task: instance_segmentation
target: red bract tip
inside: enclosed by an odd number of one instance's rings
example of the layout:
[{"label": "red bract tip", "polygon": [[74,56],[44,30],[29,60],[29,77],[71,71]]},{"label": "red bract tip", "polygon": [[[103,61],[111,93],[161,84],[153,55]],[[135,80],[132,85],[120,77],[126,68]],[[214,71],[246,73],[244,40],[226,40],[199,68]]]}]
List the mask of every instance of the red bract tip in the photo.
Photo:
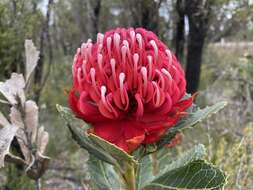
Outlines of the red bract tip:
[{"label": "red bract tip", "polygon": [[89,40],[81,45],[78,49],[75,56],[72,70],[73,76],[73,88],[69,93],[69,104],[76,116],[91,124],[94,129],[93,133],[118,146],[127,152],[131,152],[141,144],[147,144],[155,142],[165,133],[167,129],[173,126],[179,120],[178,112],[182,112],[192,105],[193,97],[185,100],[181,100],[185,93],[186,83],[183,70],[172,52],[159,40],[155,34],[142,28],[133,29],[117,28],[117,29],[109,31],[104,34],[99,33],[96,42]]},{"label": "red bract tip", "polygon": [[181,143],[182,141],[182,134],[181,133],[177,133],[174,138],[170,141],[170,143],[165,146],[168,148],[172,148]]}]

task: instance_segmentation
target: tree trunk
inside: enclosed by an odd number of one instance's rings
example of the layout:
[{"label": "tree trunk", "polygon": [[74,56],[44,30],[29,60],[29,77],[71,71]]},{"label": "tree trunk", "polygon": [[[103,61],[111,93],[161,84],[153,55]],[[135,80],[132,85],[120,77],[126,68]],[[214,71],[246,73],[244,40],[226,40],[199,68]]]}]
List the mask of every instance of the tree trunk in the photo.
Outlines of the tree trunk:
[{"label": "tree trunk", "polygon": [[127,4],[132,14],[131,14],[133,18],[133,26],[136,27],[142,27],[148,30],[150,30],[157,34],[159,33],[159,18],[160,20],[159,13],[159,9],[163,0],[157,0],[159,1],[153,0],[141,0],[137,1],[133,0],[128,0],[130,1],[126,1]]},{"label": "tree trunk", "polygon": [[94,4],[92,9],[93,9],[92,21],[93,29],[94,30],[93,33],[93,39],[96,40],[96,36],[99,31],[99,19],[101,7],[101,0],[94,0]]},{"label": "tree trunk", "polygon": [[200,28],[192,25],[196,25],[190,21],[189,20],[189,25],[190,27],[188,40],[187,51],[187,56],[186,60],[187,64],[186,69],[187,91],[189,93],[195,93],[197,90],[199,85],[199,81],[201,72],[201,67],[202,55],[204,43],[205,36],[203,33],[205,32],[203,28]]},{"label": "tree trunk", "polygon": [[186,60],[187,64],[186,69],[187,91],[189,93],[195,93],[197,90],[199,85],[199,81],[201,72],[201,66],[203,49],[206,35],[208,27],[208,21],[210,13],[210,6],[209,1],[201,0],[186,0],[186,14],[188,18],[189,22],[189,30],[187,50],[187,56]]},{"label": "tree trunk", "polygon": [[141,10],[140,10],[142,15],[141,22],[141,26],[147,29],[152,31],[157,34],[158,34],[159,30],[159,7],[157,2],[153,0],[143,0],[141,1],[142,7],[141,5]]},{"label": "tree trunk", "polygon": [[[51,5],[53,4],[53,0],[48,0],[47,10],[45,23],[43,25],[41,34],[40,39],[40,58],[38,62],[36,69],[35,67],[34,82],[35,86],[34,95],[34,99],[38,104],[40,97],[40,96],[42,89],[43,79],[44,63],[45,51],[44,47],[45,45],[45,41],[46,37],[49,41],[49,24],[51,9]],[[51,57],[51,52],[50,55]]]},{"label": "tree trunk", "polygon": [[175,39],[174,37],[175,45],[175,54],[178,59],[182,64],[184,59],[184,54],[185,34],[185,12],[184,0],[177,0],[176,5],[177,17],[176,26]]}]

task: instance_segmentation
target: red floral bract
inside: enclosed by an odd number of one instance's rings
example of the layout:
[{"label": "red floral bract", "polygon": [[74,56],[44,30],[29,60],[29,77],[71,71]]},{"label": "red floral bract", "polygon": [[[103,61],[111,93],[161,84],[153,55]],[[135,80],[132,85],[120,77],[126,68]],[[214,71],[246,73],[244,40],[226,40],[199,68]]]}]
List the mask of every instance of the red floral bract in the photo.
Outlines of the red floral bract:
[{"label": "red floral bract", "polygon": [[119,28],[106,32],[104,36],[100,32],[97,36],[97,41],[93,43],[90,39],[78,49],[74,59],[73,68],[73,87],[69,94],[69,104],[76,116],[91,124],[92,128],[91,132],[112,143],[129,153],[134,150],[141,144],[149,144],[158,141],[165,132],[177,122],[179,118],[186,114],[182,112],[192,105],[193,97],[183,100],[182,99],[185,94],[186,83],[184,73],[176,58],[166,46],[166,45],[159,40],[155,34],[142,28],[132,29]]}]

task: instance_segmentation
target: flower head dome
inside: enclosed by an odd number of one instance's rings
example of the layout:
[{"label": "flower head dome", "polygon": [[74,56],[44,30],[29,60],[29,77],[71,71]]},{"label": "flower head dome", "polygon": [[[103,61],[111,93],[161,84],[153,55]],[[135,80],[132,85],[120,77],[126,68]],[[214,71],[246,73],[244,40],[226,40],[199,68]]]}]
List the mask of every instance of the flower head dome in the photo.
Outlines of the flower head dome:
[{"label": "flower head dome", "polygon": [[192,103],[192,97],[188,99],[182,100],[186,92],[186,83],[184,73],[176,58],[163,42],[159,40],[155,34],[142,28],[133,29],[117,28],[117,29],[109,31],[104,34],[98,33],[96,43],[89,40],[81,45],[78,49],[75,56],[73,66],[73,87],[69,94],[69,104],[76,116],[91,124],[93,133],[123,149],[127,152],[133,151],[141,144],[148,144],[153,143],[160,139],[163,134],[178,121],[184,110],[188,108]]}]

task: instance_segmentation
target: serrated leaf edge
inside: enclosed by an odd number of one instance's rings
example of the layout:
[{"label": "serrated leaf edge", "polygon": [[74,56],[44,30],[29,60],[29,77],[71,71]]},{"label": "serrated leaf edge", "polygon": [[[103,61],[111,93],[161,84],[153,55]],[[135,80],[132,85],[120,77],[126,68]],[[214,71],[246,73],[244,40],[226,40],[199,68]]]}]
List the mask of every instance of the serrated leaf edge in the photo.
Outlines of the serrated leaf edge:
[{"label": "serrated leaf edge", "polygon": [[[193,114],[194,114],[199,111],[203,111],[214,106],[216,106],[219,108],[215,108],[216,111],[210,111],[204,114],[204,116],[202,116],[196,120],[190,123],[185,125],[183,128],[179,129],[176,128],[176,125],[172,127],[169,131],[169,133],[175,132],[177,131],[181,131],[190,127],[192,127],[196,125],[196,124],[201,122],[205,119],[209,118],[210,117],[214,114],[215,114],[219,111],[223,109],[228,103],[226,101],[223,101],[219,102],[211,106],[208,106],[202,109],[199,109],[194,112],[195,113],[191,113],[188,115]],[[217,104],[221,104],[218,106],[217,105]]]},{"label": "serrated leaf edge", "polygon": [[[106,143],[119,151],[123,153],[121,154],[124,154],[128,159],[128,161],[130,161],[136,164],[138,163],[136,162],[138,161],[134,160],[134,156],[129,155],[129,154],[122,149],[113,144],[109,142],[94,134],[90,133],[89,135],[88,133],[88,137],[92,140],[92,138],[98,139],[103,142]],[[100,144],[99,145],[100,147],[105,150]]]},{"label": "serrated leaf edge", "polygon": [[[220,171],[224,179],[224,183],[218,186],[213,187],[209,188],[204,188],[206,190],[212,190],[216,188],[221,188],[222,186],[223,190],[226,184],[227,184],[228,180],[227,181],[228,177],[224,174],[226,173],[220,169],[221,168],[215,166],[215,165],[211,163],[206,161],[207,160],[195,160],[194,162],[201,161],[206,164]],[[170,186],[163,185],[158,183],[154,183],[150,182],[152,183],[146,185],[142,188],[141,189],[141,190],[145,190],[146,187],[154,185],[159,186],[165,188],[167,188],[169,190],[187,190],[187,188],[178,188]],[[188,190],[199,190],[204,189],[202,188],[194,188],[192,189],[192,188]],[[171,171],[175,170],[175,169],[179,169],[181,167],[177,168],[176,168],[172,170]],[[193,163],[191,162],[190,161],[187,165],[191,163]],[[185,165],[181,166],[183,167],[187,166]],[[153,181],[156,180],[155,178]]]}]

